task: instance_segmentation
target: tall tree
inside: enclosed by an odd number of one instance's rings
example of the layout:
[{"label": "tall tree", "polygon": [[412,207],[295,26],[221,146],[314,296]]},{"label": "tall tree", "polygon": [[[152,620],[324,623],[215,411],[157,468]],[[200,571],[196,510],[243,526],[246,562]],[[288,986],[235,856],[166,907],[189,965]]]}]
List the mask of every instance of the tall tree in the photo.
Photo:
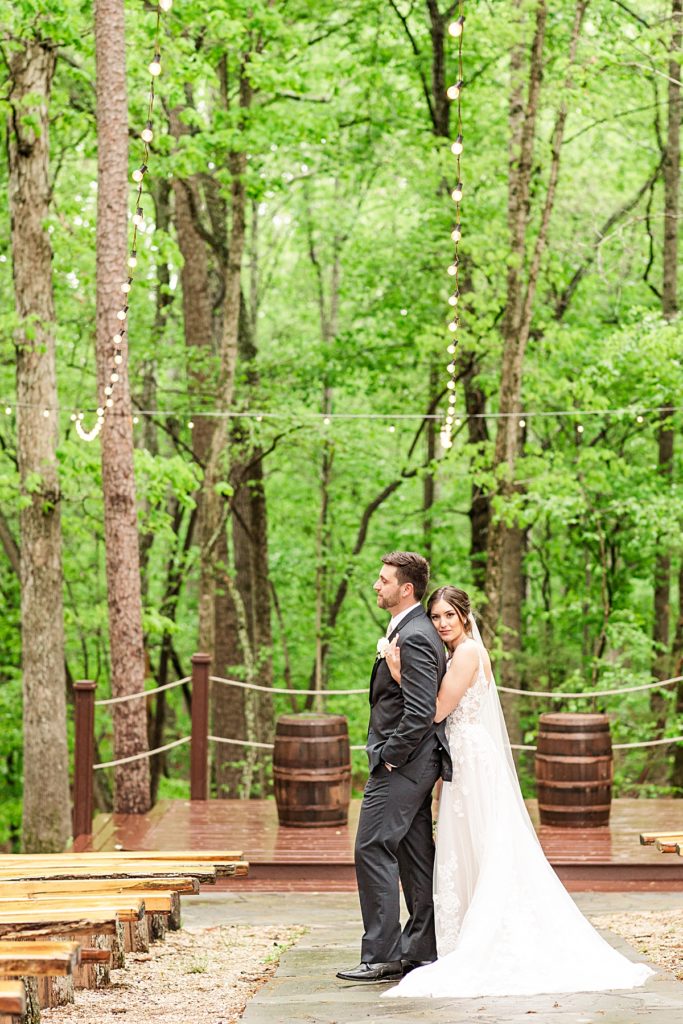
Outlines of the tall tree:
[{"label": "tall tree", "polygon": [[[532,233],[532,182],[535,164],[534,151],[539,117],[548,8],[546,0],[540,0],[535,6],[534,30],[529,52],[526,94],[525,98],[525,56],[523,44],[518,42],[512,51],[510,64],[508,214],[511,256],[508,261],[505,311],[502,323],[503,351],[499,393],[499,418],[495,441],[494,470],[498,485],[498,498],[503,504],[516,493],[515,468],[522,441],[519,421],[524,356],[530,333],[541,262],[546,250],[550,221],[554,208],[568,107],[566,94],[573,86],[569,71],[563,84],[563,96],[556,114],[551,141],[551,154],[547,188],[540,204],[540,223],[534,237]],[[521,565],[522,541],[517,524],[507,522],[503,506],[488,529],[486,596],[486,623],[489,629],[502,635],[503,648],[510,654],[519,647],[519,611],[521,604]],[[569,45],[569,67],[574,61],[588,0],[577,0]],[[523,25],[525,5],[517,0],[515,7],[518,19]],[[503,663],[502,677],[508,675],[515,662],[514,658]]]},{"label": "tall tree", "polygon": [[[116,315],[122,304],[121,284],[128,278],[128,113],[126,89],[124,0],[95,0],[96,112],[98,131],[98,170],[96,283],[96,346],[98,393],[102,401],[112,370],[112,339],[119,325]],[[111,407],[106,410],[101,439],[112,692],[118,697],[144,691],[145,667],[131,407],[128,371],[128,348],[126,332],[121,349],[123,361],[117,369],[119,379],[113,391]],[[114,704],[114,746],[116,759],[144,753],[147,748],[146,707],[143,699]],[[145,758],[116,768],[115,810],[124,813],[144,813],[150,807],[150,782],[149,761]]]},{"label": "tall tree", "polygon": [[24,756],[23,845],[31,853],[63,850],[70,834],[65,686],[60,509],[61,497],[56,455],[58,430],[52,252],[47,227],[50,202],[48,108],[56,61],[54,44],[37,36],[18,45],[9,61],[9,111],[8,128],[9,196],[15,304],[18,325],[15,336],[16,360],[18,455],[22,498],[20,549]]}]

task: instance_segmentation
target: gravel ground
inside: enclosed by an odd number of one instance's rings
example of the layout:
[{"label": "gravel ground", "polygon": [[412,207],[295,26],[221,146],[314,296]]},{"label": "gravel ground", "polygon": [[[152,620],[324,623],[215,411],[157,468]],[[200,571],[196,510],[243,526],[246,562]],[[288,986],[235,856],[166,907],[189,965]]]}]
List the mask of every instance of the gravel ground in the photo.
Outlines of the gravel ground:
[{"label": "gravel ground", "polygon": [[149,954],[127,954],[125,969],[111,971],[111,987],[95,990],[77,990],[75,1004],[41,1011],[44,1024],[140,1024],[162,1019],[165,1024],[235,1024],[248,1001],[274,973],[283,952],[300,938],[305,930],[296,928],[229,925],[209,928],[188,928],[168,933],[164,942],[151,944]]},{"label": "gravel ground", "polygon": [[590,921],[600,929],[609,929],[624,938],[647,959],[656,965],[670,972],[679,980],[683,980],[683,909],[673,909],[665,912],[658,911],[638,912],[631,911],[618,914],[590,914]]}]

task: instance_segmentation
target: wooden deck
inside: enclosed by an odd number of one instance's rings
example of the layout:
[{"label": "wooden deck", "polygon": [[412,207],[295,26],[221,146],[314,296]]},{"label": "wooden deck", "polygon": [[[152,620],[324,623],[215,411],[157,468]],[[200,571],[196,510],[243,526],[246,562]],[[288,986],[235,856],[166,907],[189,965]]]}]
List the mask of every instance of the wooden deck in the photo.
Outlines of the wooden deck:
[{"label": "wooden deck", "polygon": [[[234,891],[314,891],[341,892],[354,890],[353,845],[361,801],[352,800],[348,827],[339,828],[296,829],[279,827],[274,800],[176,801],[160,801],[148,815],[98,815],[91,841],[77,848],[96,850],[197,849],[240,848],[251,865],[248,879],[222,879],[218,888]],[[639,845],[639,832],[683,830],[683,800],[662,799],[613,801],[610,827],[582,830],[539,827],[535,800],[527,803],[546,855],[565,885],[572,891],[683,891],[683,857]]]}]

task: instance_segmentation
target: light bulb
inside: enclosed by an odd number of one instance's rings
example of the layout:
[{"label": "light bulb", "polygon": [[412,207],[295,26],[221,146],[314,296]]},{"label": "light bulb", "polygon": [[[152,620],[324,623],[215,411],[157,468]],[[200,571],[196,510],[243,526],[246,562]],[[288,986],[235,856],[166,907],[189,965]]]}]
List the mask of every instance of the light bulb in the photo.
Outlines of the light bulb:
[{"label": "light bulb", "polygon": [[44,408],[43,413],[44,418],[48,418],[50,414],[50,413],[49,409],[45,409]]},{"label": "light bulb", "polygon": [[139,418],[138,416],[134,416],[132,421],[134,425],[137,425],[139,422]]},{"label": "light bulb", "polygon": [[463,138],[460,133],[451,147],[451,152],[455,155],[461,155],[464,149],[463,142]]},{"label": "light bulb", "polygon": [[154,77],[160,75],[161,71],[161,59],[160,54],[155,54],[153,61],[149,65],[149,73]]},{"label": "light bulb", "polygon": [[115,372],[113,372],[110,377],[110,380],[114,383],[118,382],[119,378],[119,374]]},{"label": "light bulb", "polygon": [[98,407],[96,412],[99,419],[104,417],[104,410],[102,407]]},{"label": "light bulb", "polygon": [[133,249],[128,259],[128,264],[130,268],[135,268],[137,264],[137,254],[135,249]]},{"label": "light bulb", "polygon": [[328,417],[324,417],[323,421],[324,425],[328,426],[331,422],[331,419]]},{"label": "light bulb", "polygon": [[447,352],[450,354],[454,354],[456,350],[456,346],[453,344],[449,344],[447,348]]},{"label": "light bulb", "polygon": [[133,224],[139,227],[143,226],[143,212],[142,208],[138,206],[134,215],[132,219],[133,220]]},{"label": "light bulb", "polygon": [[448,327],[451,332],[455,332],[457,330],[458,326],[457,322],[455,321],[451,321],[448,325]]},{"label": "light bulb", "polygon": [[457,293],[453,293],[455,294],[450,295],[448,301],[449,305],[453,307],[457,305],[458,301],[458,297]]},{"label": "light bulb", "polygon": [[448,87],[447,92],[447,96],[451,101],[457,100],[460,96],[462,88],[464,83],[460,81]]},{"label": "light bulb", "polygon": [[642,423],[644,421],[644,417],[642,415],[638,415],[636,418],[636,422],[638,423]]},{"label": "light bulb", "polygon": [[526,425],[526,421],[524,419],[520,419],[519,422],[519,427],[523,429]]},{"label": "light bulb", "polygon": [[452,264],[447,268],[447,273],[451,276],[455,276],[457,272],[457,265],[453,264]]},{"label": "light bulb", "polygon": [[116,315],[118,320],[123,321],[126,319],[127,311],[127,307],[124,307],[124,309],[119,310]]},{"label": "light bulb", "polygon": [[447,367],[447,371],[452,374],[455,370],[455,362],[450,362]]},{"label": "light bulb", "polygon": [[462,235],[459,227],[456,227],[451,233],[451,238],[454,243],[458,243],[461,239]]},{"label": "light bulb", "polygon": [[70,420],[74,423],[77,419],[77,415],[74,413],[73,412],[70,416]]},{"label": "light bulb", "polygon": [[172,5],[172,0],[158,0],[159,7],[162,11],[167,12],[171,9]]},{"label": "light bulb", "polygon": [[451,196],[454,202],[461,202],[463,195],[463,186],[462,182],[458,182],[458,183],[451,193]]},{"label": "light bulb", "polygon": [[194,422],[191,420],[189,420],[187,425],[190,430],[192,430],[194,427]]},{"label": "light bulb", "polygon": [[396,429],[394,425],[390,425],[388,428],[388,431],[392,433],[395,432],[395,428]]},{"label": "light bulb", "polygon": [[121,355],[117,353],[114,357],[114,363],[119,366],[122,362],[122,357]]},{"label": "light bulb", "polygon": [[460,426],[461,426],[462,421],[460,418],[456,418],[455,421],[455,425],[459,427]]},{"label": "light bulb", "polygon": [[126,281],[121,284],[121,291],[125,294],[129,293],[131,289],[131,285],[130,281]]},{"label": "light bulb", "polygon": [[114,403],[112,398],[108,398],[105,403],[106,408],[112,408]]},{"label": "light bulb", "polygon": [[77,419],[78,421],[82,421],[84,418],[84,413],[80,412],[79,414],[78,412]]},{"label": "light bulb", "polygon": [[113,389],[110,385],[106,385],[104,389],[104,393],[108,396],[112,394],[113,390]]},{"label": "light bulb", "polygon": [[583,433],[584,431],[584,426],[580,424],[576,428],[578,433]]},{"label": "light bulb", "polygon": [[457,38],[461,36],[463,32],[464,22],[464,16],[460,16],[458,19],[450,24],[448,30],[449,33],[452,37]]},{"label": "light bulb", "polygon": [[450,391],[455,389],[455,383],[452,379],[447,382],[447,387]]},{"label": "light bulb", "polygon": [[148,121],[144,129],[142,130],[141,135],[142,140],[146,143],[150,143],[153,138],[153,132],[151,122]]},{"label": "light bulb", "polygon": [[5,409],[5,414],[9,416],[12,412],[12,410],[10,406],[6,406]]},{"label": "light bulb", "polygon": [[453,405],[456,403],[456,396],[454,395],[450,395],[449,398],[449,402],[452,406]]},{"label": "light bulb", "polygon": [[138,183],[142,182],[142,181],[147,170],[147,165],[143,164],[140,168],[135,169],[132,174],[132,179]]},{"label": "light bulb", "polygon": [[121,345],[123,340],[123,337],[121,333],[118,333],[114,335],[112,340],[115,345]]}]

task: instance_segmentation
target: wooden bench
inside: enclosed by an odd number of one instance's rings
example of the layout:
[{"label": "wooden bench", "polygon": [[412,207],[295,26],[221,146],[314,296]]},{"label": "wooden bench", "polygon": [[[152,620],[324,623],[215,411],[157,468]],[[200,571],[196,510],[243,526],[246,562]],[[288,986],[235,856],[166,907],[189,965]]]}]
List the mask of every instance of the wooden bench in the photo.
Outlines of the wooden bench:
[{"label": "wooden bench", "polygon": [[0,981],[0,1024],[14,1024],[22,1019],[26,1013],[26,994],[24,981]]},{"label": "wooden bench", "polygon": [[667,853],[679,853],[681,856],[680,848],[683,844],[683,833],[679,830],[678,832],[664,833],[644,833],[640,834],[640,841],[641,845],[654,845],[660,852]]},{"label": "wooden bench", "polygon": [[73,987],[95,987],[109,982],[109,965],[124,967],[126,951],[148,951],[150,939],[163,939],[167,927],[180,927],[180,893],[197,894],[201,883],[215,883],[217,877],[248,874],[248,865],[239,851],[118,851],[103,853],[73,853],[38,855],[0,855],[0,946],[32,946],[37,949],[61,944],[53,940],[73,939],[75,948],[81,947],[80,963],[74,964],[60,990],[54,970],[49,973],[54,983],[38,980],[35,1005],[52,1006],[73,1000]]},{"label": "wooden bench", "polygon": [[72,942],[0,940],[0,980],[23,978],[26,993],[25,1024],[32,1024],[40,1019],[40,1005],[47,1006],[63,1003],[62,985],[66,991],[66,983],[71,981],[72,976],[79,964],[81,954],[79,944]]}]

